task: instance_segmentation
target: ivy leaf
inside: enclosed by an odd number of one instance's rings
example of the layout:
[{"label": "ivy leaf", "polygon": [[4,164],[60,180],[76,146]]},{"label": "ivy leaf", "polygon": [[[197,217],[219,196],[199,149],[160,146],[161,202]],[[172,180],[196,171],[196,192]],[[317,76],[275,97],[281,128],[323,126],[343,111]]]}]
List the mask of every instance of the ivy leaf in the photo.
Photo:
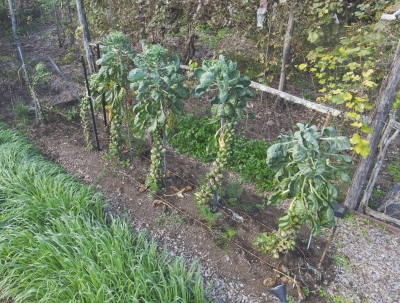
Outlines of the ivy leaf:
[{"label": "ivy leaf", "polygon": [[354,146],[354,148],[355,152],[359,154],[365,158],[369,155],[370,151],[369,145],[369,141],[361,138],[358,134],[354,134],[350,141]]},{"label": "ivy leaf", "polygon": [[342,94],[338,94],[340,95],[334,95],[330,100],[335,104],[341,104],[345,102],[345,99],[344,99]]},{"label": "ivy leaf", "polygon": [[307,40],[312,43],[315,43],[317,40],[319,36],[317,32],[313,32],[309,31]]}]

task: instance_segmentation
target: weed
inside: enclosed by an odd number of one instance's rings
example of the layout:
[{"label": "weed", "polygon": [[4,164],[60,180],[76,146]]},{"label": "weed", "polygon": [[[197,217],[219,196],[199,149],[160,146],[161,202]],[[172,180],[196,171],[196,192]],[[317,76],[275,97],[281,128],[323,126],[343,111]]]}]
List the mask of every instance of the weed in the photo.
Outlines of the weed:
[{"label": "weed", "polygon": [[212,36],[213,35],[208,35],[200,37],[200,41],[205,42],[203,43],[208,43],[211,49],[217,49],[218,47],[219,42],[223,40],[229,33],[230,32],[229,28],[223,28],[219,30],[218,30],[216,34]]},{"label": "weed", "polygon": [[305,296],[309,296],[310,295],[310,291],[309,287],[305,286],[304,287],[303,285],[302,290]]},{"label": "weed", "polygon": [[335,254],[333,257],[333,258],[337,264],[342,266],[345,269],[349,271],[351,270],[350,264],[348,259],[346,257],[342,256],[338,255],[340,254]]},{"label": "weed", "polygon": [[330,299],[331,299],[331,297],[325,290],[321,289],[319,291],[319,295],[320,297],[324,297]]},{"label": "weed", "polygon": [[377,189],[373,189],[373,192],[372,193],[373,197],[377,198],[385,196],[385,191]]},{"label": "weed", "polygon": [[[275,174],[265,163],[268,146],[265,140],[249,140],[243,135],[238,135],[234,141],[232,147],[232,151],[228,165],[229,169],[240,174],[243,181],[250,182],[255,182],[261,191],[266,190],[271,191],[276,187],[273,183]],[[187,153],[193,157],[197,157],[204,162],[210,162],[214,160],[216,156],[216,152],[211,147],[207,149],[210,139],[214,137],[219,127],[219,124],[210,124],[208,118],[204,117],[200,119],[195,119],[193,114],[184,115],[179,121],[174,122],[177,124],[176,132],[171,141],[171,145],[180,153]]]},{"label": "weed", "polygon": [[97,184],[106,177],[107,174],[110,170],[107,168],[103,168],[98,174],[95,179],[94,184]]},{"label": "weed", "polygon": [[17,102],[15,106],[15,111],[18,119],[22,120],[26,125],[29,121],[30,120],[29,115],[29,108],[23,104],[23,101],[19,99],[17,99]]},{"label": "weed", "polygon": [[287,295],[287,302],[290,303],[297,303],[296,298],[290,295]]},{"label": "weed", "polygon": [[228,183],[225,189],[225,193],[227,197],[227,200],[228,204],[232,205],[236,205],[241,196],[243,192],[243,188],[241,188],[237,182],[228,182]]},{"label": "weed", "polygon": [[353,212],[349,211],[347,211],[345,215],[345,218],[344,218],[346,221],[354,223],[355,221],[355,214]]},{"label": "weed", "polygon": [[257,208],[259,210],[265,210],[266,206],[266,204],[264,201],[263,203],[257,204],[255,204],[255,208]]},{"label": "weed", "polygon": [[162,212],[164,213],[161,213],[160,217],[155,220],[155,223],[157,227],[165,226],[174,227],[180,226],[184,224],[184,220],[183,216],[180,215],[178,211],[174,211],[170,213]]},{"label": "weed", "polygon": [[337,243],[337,248],[340,249],[342,249],[344,246],[344,244],[340,243],[338,245]]},{"label": "weed", "polygon": [[71,121],[75,119],[78,113],[78,109],[77,111],[76,107],[72,107],[71,109],[67,110],[65,114],[66,114],[67,121]]},{"label": "weed", "polygon": [[226,231],[227,232],[223,232],[217,235],[214,240],[215,245],[224,247],[224,246],[228,245],[232,242],[234,235],[236,235],[237,231],[233,229],[228,227]]},{"label": "weed", "polygon": [[395,182],[400,182],[400,163],[396,158],[392,157],[389,162],[388,168],[389,172],[393,175],[393,178]]},{"label": "weed", "polygon": [[209,207],[205,206],[203,206],[199,208],[200,215],[205,219],[209,228],[211,229],[214,224],[222,215],[222,213],[218,212],[214,213],[210,211]]}]

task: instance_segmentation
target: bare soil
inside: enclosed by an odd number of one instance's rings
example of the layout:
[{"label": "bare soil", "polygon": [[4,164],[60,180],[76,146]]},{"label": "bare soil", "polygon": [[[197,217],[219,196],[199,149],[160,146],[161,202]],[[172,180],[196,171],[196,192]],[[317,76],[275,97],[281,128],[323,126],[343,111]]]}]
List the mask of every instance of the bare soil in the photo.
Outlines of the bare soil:
[{"label": "bare soil", "polygon": [[[47,25],[38,31],[27,34],[20,38],[31,69],[42,60],[53,74],[50,85],[39,87],[39,97],[45,104],[56,108],[46,110],[47,122],[34,126],[33,111],[30,112],[31,122],[23,124],[16,114],[16,99],[20,100],[31,107],[32,101],[18,70],[20,66],[17,50],[11,36],[3,36],[0,40],[0,58],[10,57],[9,61],[2,60],[0,91],[1,118],[13,127],[21,129],[48,158],[59,164],[86,184],[94,186],[106,196],[109,204],[108,211],[115,216],[126,215],[138,231],[147,230],[164,246],[174,255],[183,255],[189,260],[198,259],[203,267],[203,274],[207,284],[221,283],[215,286],[215,296],[219,302],[263,302],[275,300],[268,290],[276,283],[265,286],[262,281],[288,284],[288,295],[298,298],[300,293],[293,283],[293,278],[302,287],[308,287],[310,294],[304,301],[315,303],[329,301],[318,295],[318,289],[331,283],[336,277],[336,267],[332,256],[336,253],[330,248],[321,268],[316,267],[326,245],[326,237],[314,239],[310,248],[306,248],[309,236],[307,228],[301,230],[295,250],[278,259],[274,259],[261,253],[252,243],[255,237],[261,232],[276,230],[278,217],[285,211],[268,205],[263,211],[254,206],[265,202],[265,193],[259,193],[253,184],[244,184],[244,193],[241,200],[242,207],[234,207],[224,203],[220,211],[224,214],[211,230],[200,216],[194,202],[194,194],[200,178],[209,170],[210,164],[201,163],[185,155],[179,155],[170,147],[167,151],[168,167],[170,171],[166,189],[159,191],[155,196],[142,189],[149,167],[149,146],[134,141],[135,153],[134,158],[128,166],[123,167],[107,158],[109,136],[100,112],[96,118],[100,143],[100,151],[87,151],[79,116],[71,116],[72,107],[76,105],[75,98],[49,62],[47,54],[57,61],[66,77],[80,94],[85,94],[83,83],[76,83],[73,79],[82,80],[82,70],[79,65],[63,64],[62,60],[66,54],[66,48],[59,49],[55,38],[55,26]],[[296,105],[276,106],[272,97],[264,95],[264,102],[260,102],[259,97],[248,104],[257,117],[252,121],[242,121],[241,125],[248,137],[273,141],[280,133],[286,133],[298,122],[321,124],[325,118],[312,111]],[[188,100],[186,110],[200,115],[207,110],[204,100]],[[221,233],[232,227],[237,231],[231,243],[221,243]],[[179,197],[175,188],[180,189],[190,185],[193,190],[184,193],[184,198]],[[228,172],[226,180],[238,180],[238,175]],[[183,218],[184,224],[178,224],[179,218]],[[77,55],[74,62],[80,62]],[[8,68],[6,74],[3,65]]]}]

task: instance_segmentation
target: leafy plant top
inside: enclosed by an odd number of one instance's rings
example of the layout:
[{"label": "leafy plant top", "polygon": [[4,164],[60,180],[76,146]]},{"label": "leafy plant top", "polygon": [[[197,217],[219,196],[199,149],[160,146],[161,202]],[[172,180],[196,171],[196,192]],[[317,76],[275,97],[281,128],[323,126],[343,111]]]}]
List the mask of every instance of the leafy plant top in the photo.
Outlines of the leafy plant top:
[{"label": "leafy plant top", "polygon": [[189,95],[187,88],[182,84],[184,77],[181,72],[179,58],[175,55],[168,57],[168,51],[159,45],[147,45],[139,57],[136,58],[135,62],[138,67],[129,72],[128,79],[131,83],[131,88],[139,101],[135,106],[133,110],[135,114],[133,125],[137,135],[142,136],[148,123],[150,123],[149,131],[153,132],[158,128],[165,127],[168,134],[170,128],[171,114],[182,115],[184,106],[182,99],[187,99]]},{"label": "leafy plant top", "polygon": [[232,121],[240,119],[244,114],[252,115],[245,110],[246,102],[255,96],[255,94],[247,88],[251,82],[248,77],[241,77],[240,73],[237,69],[237,63],[225,60],[224,56],[220,55],[219,60],[210,61],[204,60],[201,68],[197,68],[194,73],[200,84],[196,86],[192,93],[196,97],[200,97],[205,93],[217,89],[218,93],[211,99],[211,111],[214,117],[213,121],[216,121],[222,118]]}]

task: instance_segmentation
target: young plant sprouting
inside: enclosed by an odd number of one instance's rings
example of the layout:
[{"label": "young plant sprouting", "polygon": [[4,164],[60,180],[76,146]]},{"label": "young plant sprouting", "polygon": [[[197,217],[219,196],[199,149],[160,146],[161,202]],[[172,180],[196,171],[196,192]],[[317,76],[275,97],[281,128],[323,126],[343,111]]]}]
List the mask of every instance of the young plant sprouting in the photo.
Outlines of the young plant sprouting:
[{"label": "young plant sprouting", "polygon": [[[153,144],[151,152],[151,163],[150,172],[147,178],[146,183],[152,191],[156,191],[159,187],[161,183],[162,171],[162,158],[166,151],[166,142],[172,133],[172,116],[182,116],[184,106],[183,99],[187,99],[189,95],[187,88],[183,85],[184,77],[181,73],[179,58],[175,55],[168,56],[168,51],[159,45],[147,45],[141,55],[134,60],[138,67],[129,72],[128,79],[131,82],[130,87],[138,102],[133,109],[135,117],[132,124],[135,134],[139,137],[143,137],[146,127],[153,138]],[[164,170],[166,169],[165,156],[164,158]]]},{"label": "young plant sprouting", "polygon": [[211,100],[212,107],[211,108],[212,117],[209,123],[221,123],[221,127],[218,131],[209,147],[218,147],[217,157],[213,164],[213,168],[206,176],[207,181],[202,185],[196,194],[196,203],[201,208],[207,207],[208,202],[212,199],[214,192],[222,188],[223,175],[231,150],[231,145],[234,138],[234,130],[237,122],[244,115],[251,115],[245,110],[246,102],[254,97],[254,93],[249,90],[250,80],[246,77],[240,77],[240,73],[237,69],[237,64],[231,61],[226,61],[224,57],[220,56],[219,60],[209,61],[203,61],[202,67],[195,70],[194,74],[200,83],[195,88],[192,93],[194,97],[199,97],[213,89],[217,89],[217,93]]},{"label": "young plant sprouting", "polygon": [[111,155],[121,159],[120,147],[121,143],[121,127],[124,117],[130,120],[130,110],[126,116],[126,108],[123,103],[127,94],[126,88],[128,84],[127,77],[128,73],[134,66],[134,60],[136,57],[136,52],[131,46],[130,41],[123,33],[115,31],[104,38],[102,42],[104,46],[102,49],[103,56],[95,63],[101,66],[100,70],[90,78],[90,83],[93,90],[99,93],[95,99],[95,104],[100,105],[104,94],[109,113],[108,117],[111,125],[110,127],[111,139],[109,148]]},{"label": "young plant sprouting", "polygon": [[279,136],[278,142],[270,147],[267,152],[267,165],[276,172],[275,178],[277,185],[277,191],[270,196],[268,204],[279,204],[283,199],[292,198],[291,206],[279,220],[279,230],[271,233],[262,233],[255,239],[254,244],[258,245],[263,252],[271,254],[275,258],[279,258],[279,253],[294,249],[295,243],[295,236],[302,225],[309,224],[313,235],[318,237],[322,227],[332,228],[335,224],[334,212],[332,203],[338,200],[339,194],[333,184],[339,180],[350,183],[350,176],[346,173],[353,163],[350,156],[338,153],[350,149],[350,143],[348,138],[343,136],[337,136],[335,129],[331,127],[324,128],[322,136],[320,130],[315,126],[311,126],[298,123],[299,130],[292,134]]}]

